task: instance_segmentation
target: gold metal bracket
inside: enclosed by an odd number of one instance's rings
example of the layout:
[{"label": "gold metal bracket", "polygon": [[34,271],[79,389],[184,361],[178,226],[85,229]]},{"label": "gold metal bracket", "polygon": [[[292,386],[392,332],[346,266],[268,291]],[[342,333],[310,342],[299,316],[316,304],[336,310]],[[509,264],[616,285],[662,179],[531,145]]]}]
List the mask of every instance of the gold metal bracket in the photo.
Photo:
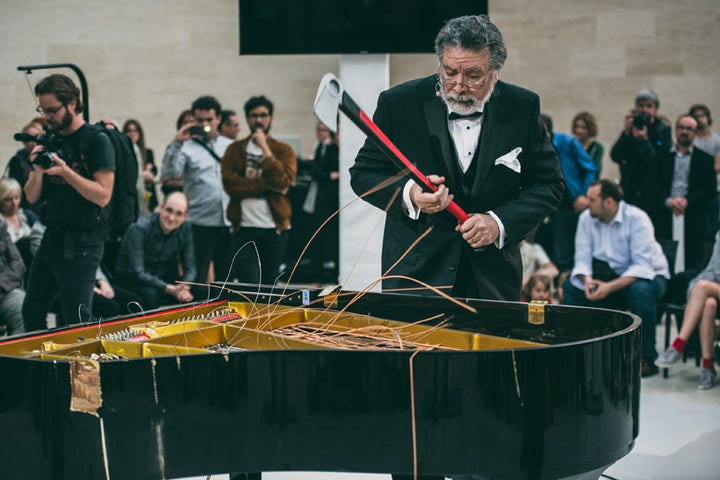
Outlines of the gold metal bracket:
[{"label": "gold metal bracket", "polygon": [[528,322],[533,325],[543,325],[545,322],[545,306],[549,303],[546,301],[542,301],[534,300],[528,303]]}]

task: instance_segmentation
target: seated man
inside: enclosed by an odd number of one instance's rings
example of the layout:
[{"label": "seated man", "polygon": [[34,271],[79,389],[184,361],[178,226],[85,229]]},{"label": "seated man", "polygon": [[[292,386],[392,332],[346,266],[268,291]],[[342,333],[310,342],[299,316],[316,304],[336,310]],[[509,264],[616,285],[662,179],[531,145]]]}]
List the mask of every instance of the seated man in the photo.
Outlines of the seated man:
[{"label": "seated man", "polygon": [[589,208],[580,215],[575,241],[575,266],[563,286],[565,304],[628,310],[642,318],[642,362],[641,377],[657,374],[659,368],[653,363],[657,355],[655,344],[657,315],[656,300],[664,294],[670,274],[667,260],[659,243],[655,240],[653,226],[647,214],[640,209],[623,201],[623,193],[619,185],[609,179],[592,182],[588,190]]},{"label": "seated man", "polygon": [[25,332],[24,323],[22,315],[22,306],[25,296],[25,292],[22,288],[25,271],[25,265],[21,255],[12,240],[8,232],[7,225],[4,221],[0,221],[0,325],[6,325],[6,334],[11,335]]},{"label": "seated man", "polygon": [[[196,279],[196,271],[192,231],[189,224],[185,223],[187,216],[187,199],[182,192],[173,192],[165,199],[158,212],[143,216],[128,228],[120,247],[120,251],[116,265],[118,284],[137,294],[142,300],[142,308],[153,309],[163,305],[193,301],[188,285],[175,284],[176,280],[191,282]],[[179,266],[182,266],[182,277],[179,276]]]},{"label": "seated man", "polygon": [[670,347],[658,357],[655,364],[660,367],[667,368],[672,366],[681,358],[687,342],[695,328],[700,325],[699,332],[702,355],[702,365],[698,389],[705,390],[712,387],[717,376],[714,366],[713,353],[713,345],[715,337],[715,321],[718,311],[718,301],[720,297],[720,234],[716,235],[713,254],[706,268],[691,281],[688,288],[688,298],[680,331]]}]

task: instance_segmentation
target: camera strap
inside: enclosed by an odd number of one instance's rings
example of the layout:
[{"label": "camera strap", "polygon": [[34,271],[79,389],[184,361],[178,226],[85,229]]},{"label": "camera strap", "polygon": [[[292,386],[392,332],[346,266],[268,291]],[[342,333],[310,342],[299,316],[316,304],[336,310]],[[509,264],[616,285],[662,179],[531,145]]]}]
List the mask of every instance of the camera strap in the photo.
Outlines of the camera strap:
[{"label": "camera strap", "polygon": [[217,154],[211,147],[201,140],[196,137],[193,137],[192,140],[206,149],[215,159],[219,164],[221,160],[221,159]]}]

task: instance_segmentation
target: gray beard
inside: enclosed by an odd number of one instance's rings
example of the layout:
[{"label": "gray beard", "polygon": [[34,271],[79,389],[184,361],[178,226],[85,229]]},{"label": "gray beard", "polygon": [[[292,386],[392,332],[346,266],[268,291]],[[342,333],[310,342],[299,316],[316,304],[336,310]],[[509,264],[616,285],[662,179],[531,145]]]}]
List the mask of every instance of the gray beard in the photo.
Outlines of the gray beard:
[{"label": "gray beard", "polygon": [[451,108],[455,112],[462,115],[466,115],[476,112],[483,111],[485,105],[489,99],[492,93],[491,89],[484,98],[478,99],[472,95],[451,93],[447,94],[441,89],[440,91],[443,102]]}]

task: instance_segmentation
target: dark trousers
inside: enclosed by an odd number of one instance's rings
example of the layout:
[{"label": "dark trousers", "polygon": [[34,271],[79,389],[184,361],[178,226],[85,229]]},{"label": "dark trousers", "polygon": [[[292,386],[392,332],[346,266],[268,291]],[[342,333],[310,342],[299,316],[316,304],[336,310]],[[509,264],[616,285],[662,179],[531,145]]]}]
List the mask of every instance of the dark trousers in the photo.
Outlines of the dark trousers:
[{"label": "dark trousers", "polygon": [[278,234],[275,229],[248,228],[242,227],[235,233],[233,243],[236,256],[233,262],[233,277],[242,283],[259,284],[274,284],[278,277],[280,264],[283,258],[288,241],[288,230],[284,231]]},{"label": "dark trousers", "polygon": [[111,299],[96,293],[93,296],[93,315],[94,319],[106,319],[131,313],[137,313],[141,311],[142,299],[136,294],[130,290],[117,285],[113,285],[115,296]]},{"label": "dark trousers", "polygon": [[[214,264],[215,280],[220,282],[225,281],[229,271],[230,265],[232,243],[230,231],[228,227],[211,227],[195,225],[193,223],[192,228],[197,274],[196,279],[196,283],[207,283],[209,267],[211,260]],[[204,296],[207,296],[207,287],[196,287],[192,289],[194,297],[199,300]]]},{"label": "dark trousers", "polygon": [[572,207],[562,206],[551,215],[551,223],[553,238],[553,244],[552,257],[560,272],[565,272],[571,270],[574,262],[575,236],[577,228],[578,215],[573,211]]},{"label": "dark trousers", "polygon": [[32,262],[22,310],[26,331],[47,329],[46,317],[56,293],[60,302],[60,314],[58,318],[58,326],[77,323],[90,320],[92,308],[93,290],[96,273],[103,255],[103,243],[85,244],[79,241],[67,242],[61,237],[65,234],[56,235],[47,232]]}]

